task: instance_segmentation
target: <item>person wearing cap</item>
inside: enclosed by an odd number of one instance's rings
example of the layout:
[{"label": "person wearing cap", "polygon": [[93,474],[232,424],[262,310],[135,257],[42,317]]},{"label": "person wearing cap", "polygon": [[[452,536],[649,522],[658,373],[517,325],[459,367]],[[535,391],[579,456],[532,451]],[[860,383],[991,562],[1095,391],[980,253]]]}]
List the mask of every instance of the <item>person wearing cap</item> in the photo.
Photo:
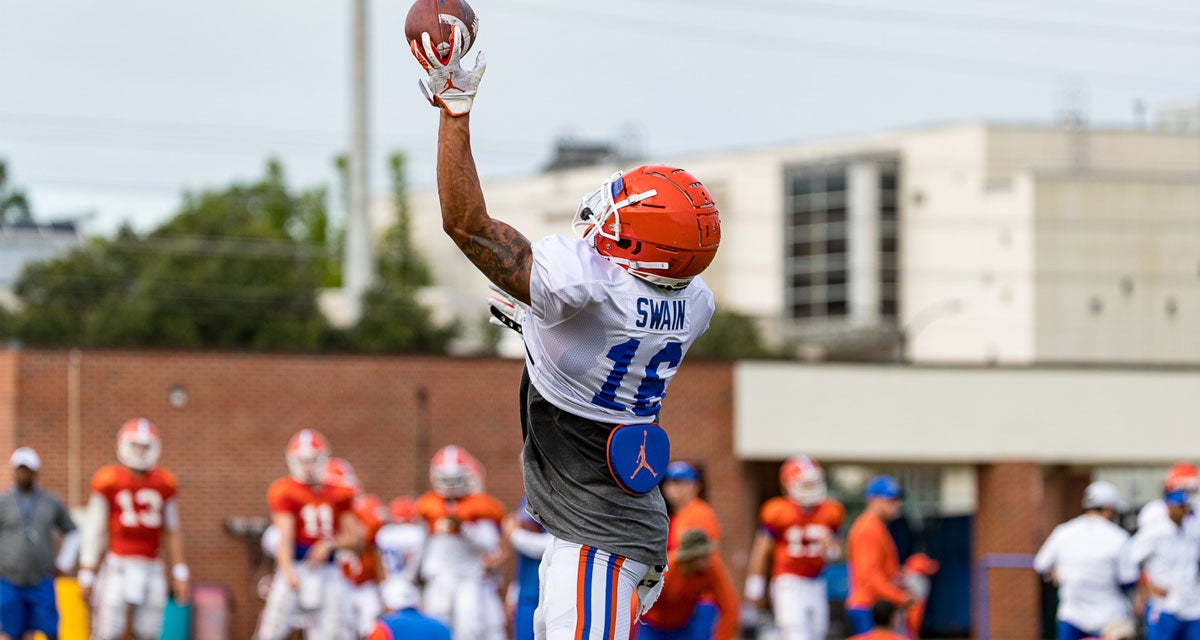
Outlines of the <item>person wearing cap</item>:
[{"label": "person wearing cap", "polygon": [[[668,553],[668,570],[664,575],[663,588],[654,607],[645,613],[638,631],[638,640],[732,640],[739,630],[739,598],[730,578],[722,564],[713,560],[716,555],[716,545],[703,528],[693,528],[681,532],[679,545]],[[711,619],[695,616],[696,607],[708,593],[713,594],[718,614],[716,628],[712,628]]]},{"label": "person wearing cap", "polygon": [[1200,637],[1200,528],[1194,518],[1188,518],[1191,496],[1185,488],[1165,493],[1163,500],[1167,508],[1167,520],[1154,522],[1138,531],[1129,542],[1129,561],[1142,569],[1149,598],[1147,605],[1147,640],[1182,640]]},{"label": "person wearing cap", "polygon": [[1044,578],[1057,585],[1059,597],[1057,639],[1062,640],[1078,640],[1091,636],[1099,636],[1104,627],[1112,621],[1131,619],[1131,606],[1123,590],[1137,581],[1137,569],[1129,559],[1126,546],[1131,538],[1126,531],[1112,521],[1122,507],[1119,491],[1112,483],[1097,480],[1086,487],[1082,502],[1083,514],[1056,527],[1035,556],[1033,567]]},{"label": "person wearing cap", "polygon": [[[54,571],[65,572],[71,568],[78,545],[78,532],[66,508],[58,498],[37,487],[37,476],[42,463],[33,448],[21,447],[13,452],[10,461],[14,476],[14,487],[0,496],[0,627],[8,637],[18,640],[29,632],[40,631],[51,640],[58,638],[59,617],[55,598]],[[55,535],[61,537],[60,550],[55,561]]]},{"label": "person wearing cap", "polygon": [[847,556],[849,591],[846,601],[847,618],[853,634],[860,634],[871,630],[874,625],[871,609],[876,601],[886,599],[903,609],[913,602],[912,596],[901,585],[901,575],[898,551],[895,542],[887,528],[887,523],[900,517],[903,492],[895,478],[889,475],[880,475],[871,479],[865,488],[866,508],[852,526],[847,537]]},{"label": "person wearing cap", "polygon": [[418,609],[420,594],[414,585],[405,581],[384,582],[381,592],[382,603],[390,611],[380,617],[367,640],[452,640],[451,630],[447,625],[436,619],[423,614]]}]

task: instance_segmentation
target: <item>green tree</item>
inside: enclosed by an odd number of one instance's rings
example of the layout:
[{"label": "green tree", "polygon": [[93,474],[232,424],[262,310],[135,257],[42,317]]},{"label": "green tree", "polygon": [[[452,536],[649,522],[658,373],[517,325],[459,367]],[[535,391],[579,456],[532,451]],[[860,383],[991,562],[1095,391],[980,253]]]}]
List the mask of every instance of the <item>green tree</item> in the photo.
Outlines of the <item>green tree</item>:
[{"label": "green tree", "polygon": [[763,344],[757,323],[752,317],[734,312],[719,311],[714,314],[707,332],[695,342],[689,351],[689,356],[716,359],[762,358],[777,357],[774,353]]},{"label": "green tree", "polygon": [[0,223],[30,222],[32,218],[30,206],[27,198],[24,193],[15,189],[8,184],[7,166],[4,161],[0,159]]},{"label": "green tree", "polygon": [[401,153],[394,153],[389,159],[392,193],[397,220],[384,234],[377,246],[377,271],[375,281],[364,297],[362,314],[358,326],[351,331],[350,344],[357,349],[370,352],[416,351],[421,352],[441,352],[457,332],[457,326],[439,327],[433,321],[430,311],[419,303],[418,291],[432,282],[430,270],[412,242],[405,159]]},{"label": "green tree", "polygon": [[323,188],[293,194],[287,189],[281,165],[271,160],[262,179],[252,184],[236,184],[224,190],[186,194],[179,214],[143,238],[124,228],[113,241],[96,240],[58,260],[27,266],[15,289],[23,308],[4,324],[10,335],[31,343],[94,346],[160,346],[196,348],[317,349],[328,343],[331,331],[316,306],[316,293],[326,257],[324,244],[329,227]]}]

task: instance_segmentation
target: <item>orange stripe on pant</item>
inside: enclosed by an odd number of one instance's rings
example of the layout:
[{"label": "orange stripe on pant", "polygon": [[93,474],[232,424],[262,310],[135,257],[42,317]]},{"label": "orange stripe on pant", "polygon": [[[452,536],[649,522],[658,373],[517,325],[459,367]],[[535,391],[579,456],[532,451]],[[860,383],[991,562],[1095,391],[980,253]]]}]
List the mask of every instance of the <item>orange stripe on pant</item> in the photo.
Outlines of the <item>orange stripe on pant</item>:
[{"label": "orange stripe on pant", "polygon": [[625,560],[623,556],[615,556],[616,561],[613,565],[611,572],[611,588],[609,612],[609,632],[607,640],[612,640],[616,637],[617,623],[617,617],[619,590],[619,581],[621,568]]},{"label": "orange stripe on pant", "polygon": [[577,616],[575,640],[583,640],[583,633],[585,625],[585,613],[587,604],[585,596],[586,588],[586,577],[588,558],[590,547],[586,545],[581,545],[580,550],[577,578]]}]

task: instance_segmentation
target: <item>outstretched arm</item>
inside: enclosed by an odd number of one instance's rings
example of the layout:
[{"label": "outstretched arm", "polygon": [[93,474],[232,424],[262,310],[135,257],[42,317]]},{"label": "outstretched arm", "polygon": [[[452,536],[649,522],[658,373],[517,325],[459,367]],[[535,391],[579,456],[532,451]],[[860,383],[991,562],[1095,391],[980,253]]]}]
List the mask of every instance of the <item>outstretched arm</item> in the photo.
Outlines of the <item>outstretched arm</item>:
[{"label": "outstretched arm", "polygon": [[469,113],[456,117],[442,109],[440,116],[437,175],[444,231],[450,236],[459,248],[488,279],[523,303],[530,303],[529,283],[532,258],[530,243],[521,233],[506,223],[493,219],[488,215],[470,145]]}]

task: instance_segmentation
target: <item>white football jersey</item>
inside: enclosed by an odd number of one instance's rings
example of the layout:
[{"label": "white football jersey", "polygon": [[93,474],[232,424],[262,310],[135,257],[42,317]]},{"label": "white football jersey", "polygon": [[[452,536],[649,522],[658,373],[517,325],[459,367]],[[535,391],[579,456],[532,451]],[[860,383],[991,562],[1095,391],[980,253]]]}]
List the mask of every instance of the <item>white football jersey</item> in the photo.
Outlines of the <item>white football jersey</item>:
[{"label": "white football jersey", "polygon": [[668,386],[692,343],[707,330],[715,308],[713,293],[698,276],[682,291],[670,291],[651,285],[605,259],[583,241],[554,234],[532,245],[533,263],[530,280],[531,307],[523,326],[529,376],[540,393],[557,407],[580,417],[613,424],[641,424],[655,421]]}]

